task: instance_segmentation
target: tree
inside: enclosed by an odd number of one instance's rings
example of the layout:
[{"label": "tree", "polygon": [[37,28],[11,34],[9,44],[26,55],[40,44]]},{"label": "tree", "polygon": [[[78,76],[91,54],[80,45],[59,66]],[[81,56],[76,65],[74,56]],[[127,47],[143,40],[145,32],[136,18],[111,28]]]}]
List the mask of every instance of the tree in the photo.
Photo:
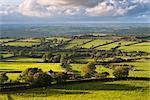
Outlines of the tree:
[{"label": "tree", "polygon": [[3,55],[0,55],[0,60],[4,58]]},{"label": "tree", "polygon": [[84,77],[89,77],[87,78],[93,77],[96,72],[95,69],[96,69],[95,62],[89,62],[89,63],[85,65],[82,69],[82,70]]},{"label": "tree", "polygon": [[68,61],[68,54],[63,55],[61,56],[60,61],[61,65],[66,64]]},{"label": "tree", "polygon": [[114,73],[113,71],[113,75],[117,78],[124,78],[128,77],[129,73],[129,68],[123,67],[120,66],[120,67],[115,68]]},{"label": "tree", "polygon": [[48,63],[48,59],[47,61],[46,56],[45,53],[42,58],[44,63]]},{"label": "tree", "polygon": [[22,72],[18,79],[19,80],[30,83],[33,82],[34,76],[33,78],[34,74],[35,74],[39,72],[44,72],[40,69],[36,68],[27,68],[26,70]]},{"label": "tree", "polygon": [[59,63],[61,58],[61,55],[59,54],[53,57],[53,62],[55,63]]},{"label": "tree", "polygon": [[104,79],[108,77],[109,75],[109,73],[107,72],[103,72],[101,73],[96,73],[95,76],[97,78]]},{"label": "tree", "polygon": [[43,72],[37,72],[39,73],[35,73],[33,77],[33,80],[32,85],[37,86],[47,86],[51,84],[52,78],[51,76]]},{"label": "tree", "polygon": [[66,73],[68,71],[70,71],[72,70],[72,66],[71,65],[67,63],[64,63],[60,65],[63,67],[61,68],[65,69]]},{"label": "tree", "polygon": [[7,82],[8,78],[9,77],[5,74],[7,73],[1,73],[0,76],[0,83],[3,83]]},{"label": "tree", "polygon": [[47,40],[43,37],[40,39],[41,43],[43,43]]},{"label": "tree", "polygon": [[30,85],[39,86],[46,86],[51,84],[52,78],[52,77],[44,72],[40,69],[36,68],[29,68],[27,69],[21,73],[20,77],[19,75],[19,80],[30,83]]},{"label": "tree", "polygon": [[54,76],[54,80],[58,83],[60,83],[64,82],[68,79],[70,78],[64,73],[59,73]]}]

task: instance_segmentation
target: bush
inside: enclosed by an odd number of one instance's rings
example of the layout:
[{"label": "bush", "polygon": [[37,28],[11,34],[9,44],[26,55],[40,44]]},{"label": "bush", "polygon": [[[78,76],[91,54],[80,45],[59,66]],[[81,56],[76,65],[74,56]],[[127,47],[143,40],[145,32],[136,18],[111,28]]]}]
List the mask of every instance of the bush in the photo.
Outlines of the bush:
[{"label": "bush", "polygon": [[9,77],[5,74],[7,73],[1,73],[0,76],[0,84],[3,83],[7,82],[8,78]]},{"label": "bush", "polygon": [[97,78],[104,79],[108,77],[109,75],[109,73],[107,72],[103,72],[101,73],[96,73],[95,76]]},{"label": "bush", "polygon": [[64,73],[58,73],[58,74],[54,76],[54,80],[58,83],[66,82],[67,78],[68,79],[70,78]]},{"label": "bush", "polygon": [[117,78],[124,78],[128,77],[129,73],[129,68],[121,67],[119,67],[115,69],[113,73],[113,75]]}]

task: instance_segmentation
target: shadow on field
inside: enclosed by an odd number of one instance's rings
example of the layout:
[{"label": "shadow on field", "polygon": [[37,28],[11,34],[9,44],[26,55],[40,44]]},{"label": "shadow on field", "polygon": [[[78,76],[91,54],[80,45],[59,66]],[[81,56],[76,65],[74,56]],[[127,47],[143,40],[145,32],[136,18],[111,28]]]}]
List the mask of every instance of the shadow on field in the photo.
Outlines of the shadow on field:
[{"label": "shadow on field", "polygon": [[25,90],[26,91],[22,90],[22,91],[8,92],[7,93],[3,92],[3,94],[13,95],[14,94],[19,96],[32,97],[44,97],[51,96],[54,95],[52,96],[57,95],[55,96],[59,95],[63,95],[68,94],[66,95],[73,94],[91,94],[88,92],[79,91],[67,90],[62,90],[47,88],[37,88],[39,89]]},{"label": "shadow on field", "polygon": [[133,70],[136,71],[149,71],[149,70],[137,69]]},{"label": "shadow on field", "polygon": [[83,83],[79,84],[81,83],[77,84],[67,85],[62,85],[53,87],[51,88],[58,89],[75,90],[116,90],[119,91],[117,90],[122,91],[130,91],[139,89],[143,89],[143,87],[138,87],[125,84],[105,84],[101,82],[102,83],[98,83],[92,82],[94,83]]}]

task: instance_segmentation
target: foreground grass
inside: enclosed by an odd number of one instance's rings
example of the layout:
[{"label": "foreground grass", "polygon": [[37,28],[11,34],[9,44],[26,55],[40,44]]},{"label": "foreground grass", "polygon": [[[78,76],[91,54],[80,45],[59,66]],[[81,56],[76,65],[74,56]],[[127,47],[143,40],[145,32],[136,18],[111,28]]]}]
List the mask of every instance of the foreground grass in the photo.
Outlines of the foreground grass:
[{"label": "foreground grass", "polygon": [[150,93],[150,90],[149,85],[150,87],[149,81],[138,81],[130,80],[128,81],[123,81],[105,82],[94,82],[80,83],[72,84],[57,86],[53,86],[49,88],[42,88],[26,90],[18,90],[15,92],[10,92],[2,94],[0,94],[0,99],[3,100],[7,100],[8,98],[8,97],[13,99],[16,100],[148,100],[148,99],[150,96],[149,91]]}]

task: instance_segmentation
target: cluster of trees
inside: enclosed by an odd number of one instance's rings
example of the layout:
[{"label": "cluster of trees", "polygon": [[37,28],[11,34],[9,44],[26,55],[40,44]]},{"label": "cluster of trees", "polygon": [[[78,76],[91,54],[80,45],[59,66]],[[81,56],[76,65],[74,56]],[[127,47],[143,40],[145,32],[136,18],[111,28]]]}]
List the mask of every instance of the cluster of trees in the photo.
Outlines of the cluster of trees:
[{"label": "cluster of trees", "polygon": [[60,54],[54,55],[51,53],[47,53],[49,54],[44,54],[43,57],[43,62],[45,63],[49,63],[47,62],[52,63],[59,63],[61,58],[61,55]]},{"label": "cluster of trees", "polygon": [[1,73],[0,74],[0,84],[3,83],[4,83],[8,81],[8,77],[5,72]]},{"label": "cluster of trees", "polygon": [[[83,77],[84,76],[86,78],[93,78],[91,77],[99,78],[103,79],[108,77],[110,74],[107,72],[102,72],[100,73],[96,72],[96,69],[95,62],[91,62],[87,64],[82,68]],[[129,70],[133,67],[126,66],[128,67],[124,66],[116,66],[114,69],[113,73],[111,73],[115,76],[113,77],[120,78],[124,78],[128,77],[129,73]]]},{"label": "cluster of trees", "polygon": [[32,85],[37,86],[41,86],[50,85],[52,81],[52,77],[45,72],[44,73],[41,69],[35,68],[29,68],[27,69],[21,73],[21,74],[18,78],[19,81],[24,82],[30,83]]}]

